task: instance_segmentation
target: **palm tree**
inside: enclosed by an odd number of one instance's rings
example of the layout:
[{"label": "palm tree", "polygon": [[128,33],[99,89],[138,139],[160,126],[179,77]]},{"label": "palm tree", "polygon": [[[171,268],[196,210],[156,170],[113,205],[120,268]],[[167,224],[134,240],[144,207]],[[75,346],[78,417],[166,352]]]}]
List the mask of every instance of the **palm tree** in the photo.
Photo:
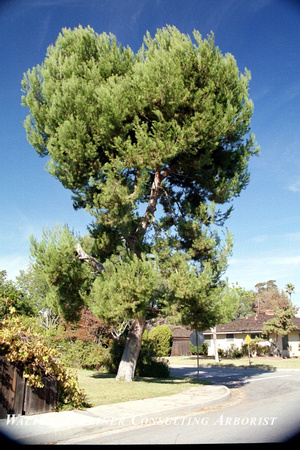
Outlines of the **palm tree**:
[{"label": "palm tree", "polygon": [[285,287],[285,291],[288,295],[289,293],[290,299],[291,301],[291,296],[294,292],[295,291],[295,287],[292,283],[288,283]]}]

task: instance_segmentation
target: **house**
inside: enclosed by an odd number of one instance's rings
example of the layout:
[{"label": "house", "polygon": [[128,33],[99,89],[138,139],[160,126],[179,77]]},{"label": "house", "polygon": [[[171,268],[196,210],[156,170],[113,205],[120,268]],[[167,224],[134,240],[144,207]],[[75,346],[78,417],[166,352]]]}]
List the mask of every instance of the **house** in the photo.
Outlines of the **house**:
[{"label": "house", "polygon": [[[273,311],[266,311],[263,313],[246,318],[238,319],[228,323],[217,325],[216,330],[217,345],[218,349],[227,350],[234,345],[235,347],[240,348],[245,342],[246,335],[250,335],[251,339],[262,336],[262,331],[264,323],[271,318],[274,317]],[[281,337],[281,336],[270,335],[269,340],[260,342],[260,345],[271,345],[272,341],[275,345],[273,349],[278,349],[280,355],[284,357],[300,357],[300,318],[294,317],[292,321],[296,328],[286,336]],[[208,356],[214,356],[214,352],[213,335],[212,330],[207,330],[203,332],[208,347]]]}]

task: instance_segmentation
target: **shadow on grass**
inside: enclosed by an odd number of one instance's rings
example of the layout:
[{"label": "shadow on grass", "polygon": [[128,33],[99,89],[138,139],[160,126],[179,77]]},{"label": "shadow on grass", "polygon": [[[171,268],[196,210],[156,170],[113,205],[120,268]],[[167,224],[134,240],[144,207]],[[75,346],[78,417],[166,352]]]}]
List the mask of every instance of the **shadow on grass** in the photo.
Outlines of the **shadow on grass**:
[{"label": "shadow on grass", "polygon": [[116,377],[116,374],[104,373],[99,372],[95,372],[95,373],[91,375],[91,378],[97,378],[106,379],[110,378],[112,379]]},{"label": "shadow on grass", "polygon": [[158,383],[163,384],[196,384],[200,385],[207,384],[212,384],[210,381],[206,380],[196,379],[191,377],[191,378],[186,377],[188,378],[171,377],[171,376],[168,378],[164,378],[136,377],[135,376],[134,381],[139,382]]},{"label": "shadow on grass", "polygon": [[265,364],[252,364],[250,365],[246,363],[241,365],[237,365],[228,363],[225,364],[213,363],[212,364],[200,367],[202,368],[200,369],[211,368],[217,368],[215,367],[222,368],[226,369],[224,368],[242,369],[249,369],[270,371],[273,372],[277,370],[276,366]]},{"label": "shadow on grass", "polygon": [[[256,359],[251,358],[251,365],[249,365],[249,360],[245,358],[241,358],[245,362],[242,364],[240,364],[241,359],[235,359],[236,363],[232,362],[232,363],[228,362],[231,360],[224,358],[226,359],[220,358],[220,362],[215,362],[214,357],[208,357],[204,358],[199,358],[199,367],[204,370],[207,368],[216,368],[214,367],[223,368],[244,369],[251,369],[264,370],[273,372],[277,370],[278,368],[272,364],[262,363],[257,363]],[[195,361],[198,357],[190,356],[185,358],[187,362],[190,361]],[[192,366],[196,368],[198,366]]]},{"label": "shadow on grass", "polygon": [[[203,385],[212,384],[212,382],[208,380],[204,380],[186,377],[183,378],[179,377],[173,377],[171,376],[167,378],[140,377],[134,377],[134,382],[158,383],[161,384],[190,384]],[[113,379],[117,376],[115,374],[103,373],[95,372],[97,373],[92,374],[90,378],[103,379]],[[124,381],[119,381],[122,382]]]}]

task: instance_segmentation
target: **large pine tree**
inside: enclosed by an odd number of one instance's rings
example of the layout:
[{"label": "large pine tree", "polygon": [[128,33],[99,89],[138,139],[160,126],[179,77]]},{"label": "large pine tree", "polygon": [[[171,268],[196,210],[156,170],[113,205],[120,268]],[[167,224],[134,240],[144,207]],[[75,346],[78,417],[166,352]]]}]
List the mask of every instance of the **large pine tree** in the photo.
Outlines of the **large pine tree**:
[{"label": "large pine tree", "polygon": [[[44,62],[26,73],[21,84],[25,93],[21,102],[31,110],[25,122],[28,139],[40,156],[48,156],[47,170],[73,193],[74,208],[86,208],[95,218],[90,230],[95,239],[94,256],[108,268],[95,281],[93,302],[98,304],[102,315],[112,316],[111,311],[124,311],[133,324],[118,375],[132,380],[147,311],[157,305],[157,286],[163,287],[159,297],[164,300],[160,308],[197,328],[211,325],[219,307],[216,287],[226,266],[226,258],[231,246],[229,237],[224,247],[214,227],[223,225],[231,210],[222,211],[215,206],[224,204],[240,194],[249,181],[248,164],[250,156],[258,152],[249,128],[253,105],[248,92],[250,73],[240,74],[234,57],[230,54],[223,55],[215,45],[213,34],[206,40],[194,31],[194,40],[171,26],[158,30],[153,39],[148,33],[141,48],[136,54],[128,47],[121,46],[113,35],[97,34],[90,27],[63,30],[54,46],[49,47]],[[143,290],[118,286],[120,278],[140,279],[145,286]],[[112,268],[109,261],[119,255],[119,264]],[[115,306],[124,301],[129,307]],[[152,280],[157,277],[155,290]]]}]

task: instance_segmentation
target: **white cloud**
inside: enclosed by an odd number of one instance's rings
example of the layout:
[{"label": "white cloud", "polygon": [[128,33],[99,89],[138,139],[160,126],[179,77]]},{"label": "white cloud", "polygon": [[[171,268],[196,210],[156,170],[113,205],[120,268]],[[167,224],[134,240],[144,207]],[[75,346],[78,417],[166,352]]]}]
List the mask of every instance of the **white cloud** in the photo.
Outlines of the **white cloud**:
[{"label": "white cloud", "polygon": [[268,241],[274,243],[274,245],[277,243],[283,244],[281,243],[284,241],[288,243],[295,243],[300,241],[300,232],[291,232],[289,233],[283,233],[262,234],[255,236],[249,239],[250,244],[251,243],[260,244],[264,244],[268,242]]},{"label": "white cloud", "polygon": [[257,243],[261,243],[265,242],[269,239],[269,235],[265,234],[261,234],[263,235],[259,235],[254,237],[249,240],[252,242]]},{"label": "white cloud", "polygon": [[282,235],[283,239],[290,242],[299,242],[300,240],[300,232],[292,232],[290,233],[286,233]]},{"label": "white cloud", "polygon": [[253,257],[245,258],[233,258],[229,260],[229,266],[226,275],[229,278],[230,282],[237,282],[243,287],[247,289],[253,289],[258,282],[263,282],[272,279],[276,280],[278,287],[283,288],[288,283],[298,284],[299,290],[300,286],[298,283],[300,268],[300,256],[279,256],[277,257],[267,257],[257,258]]},{"label": "white cloud", "polygon": [[296,181],[298,182],[293,183],[288,186],[288,190],[290,190],[292,192],[300,192],[300,181]]},{"label": "white cloud", "polygon": [[229,260],[229,265],[232,266],[252,268],[252,269],[259,268],[266,268],[270,266],[277,266],[277,267],[290,265],[294,266],[296,265],[300,265],[300,256],[272,256],[270,257],[261,257],[237,258],[233,258]]}]

